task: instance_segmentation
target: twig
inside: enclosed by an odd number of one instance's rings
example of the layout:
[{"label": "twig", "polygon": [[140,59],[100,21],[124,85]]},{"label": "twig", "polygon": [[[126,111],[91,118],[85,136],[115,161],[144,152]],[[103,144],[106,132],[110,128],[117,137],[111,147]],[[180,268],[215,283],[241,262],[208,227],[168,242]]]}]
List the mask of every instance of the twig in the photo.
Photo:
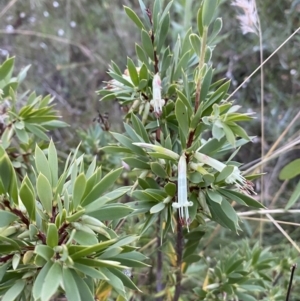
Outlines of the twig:
[{"label": "twig", "polygon": [[287,294],[286,301],[289,301],[290,291],[291,293],[292,283],[293,279],[295,270],[297,266],[296,264],[293,264],[291,268],[291,273],[288,289]]},{"label": "twig", "polygon": [[277,228],[285,237],[300,254],[300,249],[298,245],[295,242],[284,230],[279,224],[270,214],[266,214],[267,218],[270,219]]},{"label": "twig", "polygon": [[13,0],[11,1],[1,10],[0,14],[0,18],[4,16],[7,11],[19,0]]},{"label": "twig", "polygon": [[275,209],[262,209],[260,210],[255,210],[243,212],[239,212],[238,215],[241,216],[246,216],[260,214],[272,214],[289,213],[294,213],[299,214],[300,212],[300,210],[298,209],[293,210]]},{"label": "twig", "polygon": [[[157,293],[160,293],[163,289],[162,282],[163,256],[161,249],[161,245],[160,228],[160,218],[158,218],[157,223],[157,238],[156,236],[157,243],[157,262],[156,281],[156,289]],[[158,297],[157,296],[156,301],[162,301],[162,297]]]},{"label": "twig", "polygon": [[[269,220],[269,219],[257,217],[258,218],[254,217],[250,217],[242,216],[241,218],[243,219],[255,221],[261,221],[261,220],[265,222],[273,222]],[[300,223],[289,222],[280,220],[276,220],[276,222],[280,224],[284,224],[294,226],[300,227]]]},{"label": "twig", "polygon": [[181,271],[183,248],[183,230],[179,215],[178,214],[177,225],[177,242],[176,246],[177,260],[177,262],[176,279],[175,292],[173,301],[178,301],[181,293],[182,269]]}]

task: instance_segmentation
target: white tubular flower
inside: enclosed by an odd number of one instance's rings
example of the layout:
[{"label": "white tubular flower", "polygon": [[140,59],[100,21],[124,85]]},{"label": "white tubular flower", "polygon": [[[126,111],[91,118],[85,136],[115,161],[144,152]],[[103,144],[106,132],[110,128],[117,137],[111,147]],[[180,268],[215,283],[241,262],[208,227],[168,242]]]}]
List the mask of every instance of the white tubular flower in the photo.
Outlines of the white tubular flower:
[{"label": "white tubular flower", "polygon": [[[237,166],[234,166],[233,172],[224,180],[228,184],[235,184],[240,190],[245,192],[247,193],[251,192],[254,193],[252,183],[248,181],[242,176],[241,172]],[[199,152],[195,152],[194,157],[201,163],[208,165],[218,171],[221,172],[227,165],[217,160]]]},{"label": "white tubular flower", "polygon": [[187,198],[187,166],[185,154],[182,154],[179,160],[178,167],[178,187],[177,185],[178,193],[178,202],[173,203],[172,206],[177,209],[179,209],[179,215],[180,221],[178,222],[182,222],[184,223],[188,226],[190,222],[189,218],[189,214],[188,207],[193,205],[193,203],[188,201]]},{"label": "white tubular flower", "polygon": [[150,105],[153,107],[156,118],[158,118],[161,116],[162,110],[162,106],[164,106],[165,102],[165,101],[161,96],[161,80],[159,75],[158,73],[154,75],[152,84],[152,88],[153,98],[150,102]]},{"label": "white tubular flower", "polygon": [[179,155],[176,153],[170,150],[158,145],[155,145],[147,143],[131,143],[142,148],[150,149],[151,150],[155,151],[159,153],[167,156],[174,160],[178,160],[179,159]]}]

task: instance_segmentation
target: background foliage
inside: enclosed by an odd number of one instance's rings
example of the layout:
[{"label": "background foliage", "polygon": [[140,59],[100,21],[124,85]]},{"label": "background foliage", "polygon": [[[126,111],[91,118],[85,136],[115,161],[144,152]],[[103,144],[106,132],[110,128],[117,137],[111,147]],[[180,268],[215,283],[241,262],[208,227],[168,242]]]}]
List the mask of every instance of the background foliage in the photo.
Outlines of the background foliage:
[{"label": "background foliage", "polygon": [[[96,154],[107,170],[120,165],[118,158],[99,151],[99,146],[103,146],[113,139],[92,119],[97,118],[96,108],[108,112],[112,131],[118,131],[122,129],[120,118],[122,110],[117,103],[110,102],[99,104],[95,91],[103,87],[102,81],[108,79],[106,73],[110,60],[114,61],[122,68],[126,69],[127,55],[134,59],[135,54],[134,45],[140,38],[134,26],[125,15],[122,4],[129,6],[140,14],[139,1],[102,1],[91,3],[82,0],[68,1],[35,1],[27,2],[13,1],[0,3],[0,54],[3,62],[7,55],[16,55],[16,67],[17,71],[31,63],[32,67],[24,83],[20,87],[21,91],[36,90],[38,94],[46,95],[50,93],[56,97],[57,108],[65,121],[80,132],[65,130],[53,131],[53,140],[58,141],[60,150],[68,150],[76,147],[79,141],[83,140],[79,151],[86,152],[85,162],[90,163]],[[252,220],[246,216],[242,225],[243,231],[238,237],[233,233],[217,227],[213,224],[207,224],[207,231],[201,242],[199,253],[202,258],[199,265],[188,271],[189,278],[184,279],[184,289],[188,291],[190,283],[193,288],[196,283],[201,287],[205,287],[205,283],[221,283],[224,287],[220,291],[226,291],[226,284],[221,280],[234,281],[235,275],[230,275],[230,255],[238,246],[239,251],[234,256],[244,263],[239,272],[246,270],[252,272],[252,267],[256,265],[260,276],[264,275],[265,282],[270,288],[270,296],[264,296],[265,300],[281,300],[286,291],[290,265],[296,260],[297,250],[291,248],[286,239],[269,220],[261,228],[258,214]],[[259,93],[260,89],[259,76],[255,76],[234,96],[247,112],[258,112],[256,119],[246,125],[249,135],[256,136],[254,143],[242,148],[237,157],[248,169],[260,156],[261,138],[260,123],[265,122],[266,136],[263,146],[267,152],[297,114],[299,105],[299,37],[295,36],[291,41],[270,60],[265,69],[265,92],[266,114],[263,122],[260,115]],[[236,9],[231,6],[229,1],[221,1],[218,15],[223,18],[223,27],[220,40],[214,52],[213,60],[217,78],[229,77],[232,81],[232,89],[239,85],[252,70],[259,65],[259,53],[258,42],[254,36],[242,36],[236,18]],[[286,164],[299,157],[299,121],[294,123],[281,140],[279,146],[276,150],[281,149],[265,166],[266,175],[264,193],[256,197],[270,209],[283,209],[292,196],[295,200],[299,194],[297,171],[294,177],[280,175],[280,171]],[[268,1],[257,4],[262,23],[265,58],[299,26],[298,16],[300,8],[298,1]],[[195,9],[193,1],[175,1],[172,11],[172,41],[176,41],[177,34],[183,35],[190,25],[195,23]],[[155,289],[150,284],[155,277],[155,269],[133,272],[134,280],[146,295],[150,301]],[[272,214],[275,219],[295,224],[282,225],[285,230],[296,243],[299,238],[298,224],[299,220],[297,213]],[[153,236],[149,233],[140,243],[143,249],[150,259],[150,263],[155,260],[155,244],[151,243]],[[161,248],[171,264],[175,261],[171,243],[165,242]],[[270,246],[270,250],[260,253],[256,243],[259,239],[263,247]],[[133,232],[134,222],[125,225],[123,230],[128,233]],[[247,290],[260,290],[259,285],[251,283]],[[164,280],[172,283],[173,273],[169,272]],[[294,289],[292,297],[297,298],[299,293]],[[256,191],[260,191],[259,180],[256,184]],[[201,289],[197,292],[201,297]]]}]

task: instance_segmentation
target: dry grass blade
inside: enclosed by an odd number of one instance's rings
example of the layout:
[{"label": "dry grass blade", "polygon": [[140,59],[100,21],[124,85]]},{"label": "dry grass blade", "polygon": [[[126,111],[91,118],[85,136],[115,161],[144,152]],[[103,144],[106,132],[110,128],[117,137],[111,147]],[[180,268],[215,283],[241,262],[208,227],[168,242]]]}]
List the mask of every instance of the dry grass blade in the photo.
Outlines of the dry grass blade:
[{"label": "dry grass blade", "polygon": [[[270,220],[266,218],[262,218],[248,217],[242,217],[242,219],[256,221],[273,222],[271,221]],[[300,223],[296,223],[283,221],[279,220],[275,220],[278,224],[282,224],[294,226],[298,226],[299,228],[300,224]]]},{"label": "dry grass blade", "polygon": [[298,245],[296,243],[286,232],[272,216],[268,213],[266,215],[267,217],[277,228],[284,236],[292,245],[300,254],[300,249]]},{"label": "dry grass blade", "polygon": [[19,0],[11,0],[2,10],[0,13],[0,18],[4,16],[7,11]]}]

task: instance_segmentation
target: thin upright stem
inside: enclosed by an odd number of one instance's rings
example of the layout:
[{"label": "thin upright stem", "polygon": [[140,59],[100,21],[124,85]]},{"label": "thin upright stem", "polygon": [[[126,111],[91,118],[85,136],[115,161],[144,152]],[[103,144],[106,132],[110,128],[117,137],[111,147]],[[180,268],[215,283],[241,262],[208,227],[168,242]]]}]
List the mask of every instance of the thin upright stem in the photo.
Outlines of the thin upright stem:
[{"label": "thin upright stem", "polygon": [[295,270],[297,266],[296,264],[293,264],[291,269],[291,273],[288,289],[286,299],[286,301],[289,301],[289,298],[292,286],[293,279]]},{"label": "thin upright stem", "polygon": [[183,228],[178,215],[177,230],[177,234],[176,251],[177,255],[176,278],[175,292],[173,301],[178,301],[181,293],[182,269],[181,271],[181,267],[182,265],[183,247],[184,242],[183,235]]},{"label": "thin upright stem", "polygon": [[[157,225],[157,239],[156,243],[157,247],[157,262],[156,281],[156,289],[157,293],[160,293],[163,289],[162,280],[163,258],[163,254],[161,250],[161,245],[160,228],[160,218],[158,218]],[[157,296],[156,301],[162,301],[162,297],[158,297]]]},{"label": "thin upright stem", "polygon": [[[263,60],[264,62],[263,55],[263,46],[262,33],[260,20],[258,12],[257,14],[258,30],[259,39],[260,59],[260,63],[261,67],[260,72],[260,79],[261,83],[260,91],[261,113],[261,158],[262,162],[265,155],[265,149],[264,151],[265,143],[265,127],[264,122],[265,124],[264,115],[264,71]],[[265,185],[264,180],[264,176],[262,176],[261,179],[261,203],[264,204]],[[260,224],[260,243],[262,243],[263,233],[263,221],[261,221]],[[260,173],[263,174],[264,172],[264,167],[262,163],[260,170]],[[256,5],[256,1],[254,1],[255,7]],[[256,11],[257,13],[257,8],[256,7]]]}]

